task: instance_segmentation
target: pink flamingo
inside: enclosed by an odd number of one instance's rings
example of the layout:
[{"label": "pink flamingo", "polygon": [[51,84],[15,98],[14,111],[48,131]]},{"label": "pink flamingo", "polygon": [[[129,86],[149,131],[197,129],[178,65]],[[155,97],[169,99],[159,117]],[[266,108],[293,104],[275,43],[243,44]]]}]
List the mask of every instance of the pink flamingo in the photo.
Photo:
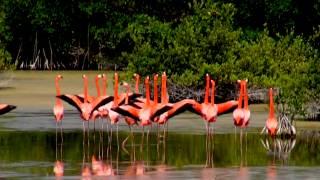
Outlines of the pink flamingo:
[{"label": "pink flamingo", "polygon": [[166,105],[151,103],[150,98],[149,82],[149,78],[148,76],[145,80],[146,92],[146,98],[145,102],[141,108],[141,109],[128,105],[117,106],[113,107],[113,109],[123,115],[128,116],[138,121],[140,121],[140,125],[144,126],[149,125],[151,124],[151,120],[155,117],[161,114],[171,108],[170,106]]},{"label": "pink flamingo", "polygon": [[84,85],[84,100],[82,103],[81,101],[77,96],[73,95],[66,94],[58,96],[57,97],[65,101],[71,105],[77,108],[81,115],[81,118],[84,120],[83,122],[83,129],[84,127],[84,122],[85,121],[89,121],[90,118],[94,110],[98,109],[101,105],[105,104],[113,100],[113,97],[111,96],[101,96],[96,98],[91,102],[88,101],[88,80],[86,75],[83,75]]},{"label": "pink flamingo", "polygon": [[249,80],[245,80],[243,83],[243,87],[244,99],[244,110],[243,108],[244,117],[242,127],[246,127],[248,126],[251,114],[251,113],[248,106],[248,100],[247,85],[247,81]]},{"label": "pink flamingo", "polygon": [[16,108],[16,106],[7,104],[0,104],[0,115],[4,114],[11,111],[12,110]]},{"label": "pink flamingo", "polygon": [[273,94],[273,90],[271,87],[269,90],[269,96],[270,100],[269,105],[269,116],[266,122],[266,127],[268,131],[268,132],[271,136],[275,136],[276,135],[277,125],[278,127],[278,122],[275,116],[274,109]]},{"label": "pink flamingo", "polygon": [[[56,101],[54,107],[53,106],[53,111],[56,122],[56,124],[62,121],[64,114],[64,108],[62,103],[60,99],[58,98],[56,98]],[[55,79],[56,95],[58,96],[60,95],[60,91],[59,80],[63,78],[61,75],[57,75]]]},{"label": "pink flamingo", "polygon": [[193,101],[192,105],[192,109],[191,111],[201,116],[206,122],[206,128],[208,132],[210,126],[210,122],[211,123],[216,121],[218,113],[218,108],[217,106],[214,102],[214,91],[215,85],[214,81],[211,81],[212,87],[211,104],[209,101],[209,96],[210,82],[210,78],[208,74],[206,74],[206,79],[205,96],[203,104],[202,102],[201,104],[194,100]]},{"label": "pink flamingo", "polygon": [[240,89],[238,103],[238,107],[234,110],[233,114],[234,124],[236,126],[241,126],[243,123],[244,116],[244,112],[242,108],[243,94],[243,85],[242,81],[238,80],[238,82],[240,85]]},{"label": "pink flamingo", "polygon": [[[238,103],[238,108],[234,110],[233,114],[234,124],[243,128],[248,126],[250,118],[250,113],[251,115],[248,105],[248,101],[247,84],[247,80],[238,80],[238,81],[240,84],[240,93]],[[242,106],[242,100],[244,101],[243,104],[243,109]]]}]

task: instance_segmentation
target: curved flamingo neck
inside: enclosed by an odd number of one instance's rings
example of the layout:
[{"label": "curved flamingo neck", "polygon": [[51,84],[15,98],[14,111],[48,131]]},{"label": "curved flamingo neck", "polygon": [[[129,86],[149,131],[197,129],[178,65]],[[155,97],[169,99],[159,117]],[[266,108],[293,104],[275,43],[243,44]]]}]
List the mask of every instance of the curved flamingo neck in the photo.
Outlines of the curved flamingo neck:
[{"label": "curved flamingo neck", "polygon": [[107,95],[106,91],[107,87],[107,79],[105,75],[103,75],[103,83],[102,81],[103,85],[102,91],[103,91],[102,93],[105,97]]},{"label": "curved flamingo neck", "polygon": [[88,80],[86,76],[83,76],[84,84],[84,102],[88,102]]},{"label": "curved flamingo neck", "polygon": [[95,82],[97,94],[97,97],[101,96],[100,88],[99,81],[100,78],[98,74],[95,78]]},{"label": "curved flamingo neck", "polygon": [[115,77],[113,78],[115,78],[114,91],[114,104],[117,105],[118,105],[118,75],[119,74],[115,73]]},{"label": "curved flamingo neck", "polygon": [[204,103],[207,104],[208,103],[209,93],[209,89],[210,83],[209,85],[210,81],[210,78],[208,74],[206,76],[206,81],[205,94]]},{"label": "curved flamingo neck", "polygon": [[241,109],[242,107],[243,93],[243,84],[241,80],[240,85],[240,89],[238,103],[238,108]]},{"label": "curved flamingo neck", "polygon": [[[60,78],[56,77],[55,80],[56,94],[58,97],[60,94],[60,89],[59,82]],[[58,98],[56,98],[56,102],[57,106],[59,104],[61,104],[61,100]]]},{"label": "curved flamingo neck", "polygon": [[214,99],[215,95],[215,81],[213,80],[211,80],[212,88],[211,102],[212,105],[216,104],[215,103],[215,97]]},{"label": "curved flamingo neck", "polygon": [[273,96],[273,92],[272,88],[270,88],[269,93],[269,100],[270,98],[269,102],[270,100],[269,105],[269,116],[270,118],[274,118],[275,114],[274,116],[274,107]]},{"label": "curved flamingo neck", "polygon": [[136,80],[135,85],[135,92],[138,93],[139,93],[139,86],[140,76],[137,74],[135,74],[135,82]]},{"label": "curved flamingo neck", "polygon": [[158,76],[157,73],[154,77],[154,103],[157,104],[158,102],[158,84],[157,86],[158,80]]},{"label": "curved flamingo neck", "polygon": [[243,89],[243,90],[244,96],[243,94],[244,98],[244,109],[248,110],[248,97],[247,86],[247,82],[245,82],[243,86],[244,86]]},{"label": "curved flamingo neck", "polygon": [[150,95],[149,82],[149,78],[147,75],[147,78],[145,80],[146,96],[146,105],[149,105],[150,103]]}]

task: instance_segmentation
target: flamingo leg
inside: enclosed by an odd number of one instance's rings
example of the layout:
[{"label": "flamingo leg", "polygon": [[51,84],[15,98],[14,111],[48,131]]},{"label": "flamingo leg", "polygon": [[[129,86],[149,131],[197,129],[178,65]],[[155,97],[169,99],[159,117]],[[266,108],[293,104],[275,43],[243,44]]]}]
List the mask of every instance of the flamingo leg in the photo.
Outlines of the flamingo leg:
[{"label": "flamingo leg", "polygon": [[116,124],[117,132],[117,145],[119,151],[119,138],[118,127],[118,123]]},{"label": "flamingo leg", "polygon": [[62,121],[60,121],[60,127],[61,141],[61,145],[63,142],[63,132]]},{"label": "flamingo leg", "polygon": [[58,132],[57,128],[58,129],[57,125],[58,127],[57,122],[56,120],[56,161],[58,157],[57,152],[58,154],[57,150],[58,152],[57,148],[58,150],[57,146],[58,142],[58,138],[57,135],[58,137],[57,133],[58,135],[57,130]]}]

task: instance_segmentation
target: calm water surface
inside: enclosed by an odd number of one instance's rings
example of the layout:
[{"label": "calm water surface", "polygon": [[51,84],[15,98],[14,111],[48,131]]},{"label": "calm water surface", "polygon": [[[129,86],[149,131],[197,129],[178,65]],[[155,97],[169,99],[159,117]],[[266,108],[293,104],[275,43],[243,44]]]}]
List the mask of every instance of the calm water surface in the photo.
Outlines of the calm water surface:
[{"label": "calm water surface", "polygon": [[[259,135],[267,115],[267,105],[252,109],[252,118],[247,133],[240,134],[238,129],[235,135],[231,114],[220,116],[214,126],[214,132],[211,136],[204,133],[204,123],[198,116],[188,113],[181,114],[170,121],[168,134],[157,133],[156,125],[152,127],[151,132],[147,135],[148,127],[142,132],[141,127],[134,127],[134,140],[131,135],[124,144],[123,142],[130,134],[127,126],[122,121],[118,128],[120,132],[117,137],[116,128],[114,126],[112,136],[108,133],[105,122],[103,135],[99,133],[100,124],[96,124],[96,129],[94,133],[92,122],[89,137],[83,136],[82,123],[77,112],[71,106],[65,105],[66,110],[63,122],[63,143],[61,138],[60,129],[57,134],[52,114],[55,94],[53,79],[58,72],[13,72],[0,76],[0,96],[1,102],[17,105],[18,109],[0,117],[0,178],[41,179],[55,179],[54,168],[55,162],[60,161],[64,163],[64,179],[80,179],[83,167],[95,168],[97,163],[91,161],[94,156],[112,175],[107,177],[126,179],[136,178],[141,179],[320,179],[320,159],[319,132],[306,135],[300,132],[296,139],[272,139]],[[65,77],[61,82],[62,93],[81,93],[82,86],[81,72],[59,72]],[[97,72],[86,72],[92,80]],[[112,86],[108,86],[108,92],[112,94]],[[89,91],[93,94],[95,90],[92,86]],[[113,83],[109,76],[109,84]]]}]

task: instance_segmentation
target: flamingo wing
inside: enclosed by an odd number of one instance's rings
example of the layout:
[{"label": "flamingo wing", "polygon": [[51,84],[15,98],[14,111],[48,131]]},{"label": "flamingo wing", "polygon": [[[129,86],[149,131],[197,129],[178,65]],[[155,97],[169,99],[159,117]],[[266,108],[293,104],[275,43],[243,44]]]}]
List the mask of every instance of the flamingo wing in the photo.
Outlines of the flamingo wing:
[{"label": "flamingo wing", "polygon": [[166,112],[171,109],[172,109],[172,104],[160,104],[156,105],[155,109],[152,114],[150,118],[150,119],[154,119],[155,117],[159,116],[165,112]]},{"label": "flamingo wing", "polygon": [[80,113],[82,112],[81,109],[81,104],[83,104],[79,98],[75,95],[65,94],[57,96],[56,97],[61,99],[68,103],[69,104],[75,107]]},{"label": "flamingo wing", "polygon": [[[143,95],[139,93],[129,93],[128,96],[129,100],[135,100]],[[122,93],[119,98],[118,104],[121,105],[125,103],[126,95],[126,93]]]},{"label": "flamingo wing", "polygon": [[201,115],[202,115],[201,108],[202,110],[202,108],[201,104],[194,100],[189,100],[189,103],[192,105],[188,108],[187,109],[187,110],[196,114]]},{"label": "flamingo wing", "polygon": [[92,104],[92,110],[91,114],[94,110],[96,110],[101,106],[106,104],[114,100],[114,97],[112,96],[101,96],[97,97],[91,104]]},{"label": "flamingo wing", "polygon": [[130,103],[130,105],[139,109],[143,108],[145,105],[145,103],[139,102],[133,102],[135,103]]},{"label": "flamingo wing", "polygon": [[184,112],[184,111],[188,110],[192,110],[193,100],[187,99],[183,100],[182,100],[173,104],[171,109],[167,111],[168,115],[168,119],[174,116]]},{"label": "flamingo wing", "polygon": [[232,100],[228,101],[223,103],[217,104],[218,110],[218,115],[220,115],[232,112],[236,109],[238,105],[238,101]]},{"label": "flamingo wing", "polygon": [[12,105],[4,104],[0,104],[0,115],[4,114],[16,108],[16,106]]},{"label": "flamingo wing", "polygon": [[130,117],[131,118],[135,120],[135,121],[139,121],[139,109],[137,109],[129,105],[121,105],[123,106],[119,106],[113,107],[110,109],[124,116]]}]

